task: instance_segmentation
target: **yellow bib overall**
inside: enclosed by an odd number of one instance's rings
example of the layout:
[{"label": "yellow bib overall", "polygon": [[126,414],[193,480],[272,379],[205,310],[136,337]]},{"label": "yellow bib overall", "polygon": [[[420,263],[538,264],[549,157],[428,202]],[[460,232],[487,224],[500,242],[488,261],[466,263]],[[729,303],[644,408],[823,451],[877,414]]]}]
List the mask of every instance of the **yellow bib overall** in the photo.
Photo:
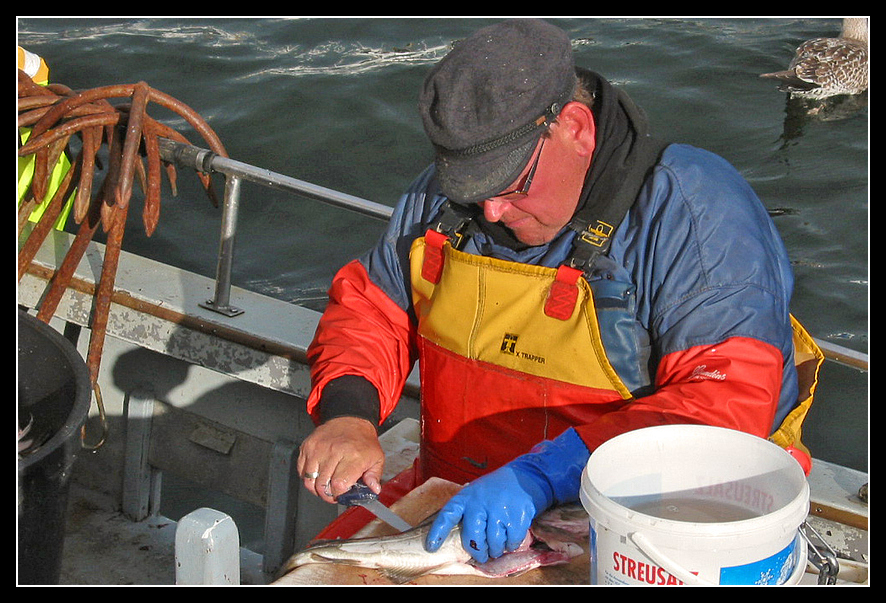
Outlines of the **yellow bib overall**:
[{"label": "yellow bib overall", "polygon": [[[586,424],[625,405],[633,398],[608,359],[602,343],[591,287],[578,270],[563,266],[558,269],[522,264],[464,253],[452,248],[444,235],[431,231],[414,242],[410,254],[413,302],[417,317],[422,391],[420,481],[434,475],[462,484],[490,471],[529,451],[538,442],[555,437],[571,426]],[[814,377],[805,400],[776,433],[781,446],[799,442],[799,428],[811,402]],[[815,359],[815,375],[822,356],[816,348],[797,360]],[[815,345],[794,320],[795,334]]]},{"label": "yellow bib overall", "polygon": [[422,477],[433,475],[461,483],[501,466],[545,439],[551,439],[572,425],[587,423],[624,405],[632,397],[607,359],[600,336],[591,289],[578,270],[545,268],[468,254],[452,249],[441,234],[430,232],[415,242],[410,255],[414,306],[417,314],[422,383]]}]

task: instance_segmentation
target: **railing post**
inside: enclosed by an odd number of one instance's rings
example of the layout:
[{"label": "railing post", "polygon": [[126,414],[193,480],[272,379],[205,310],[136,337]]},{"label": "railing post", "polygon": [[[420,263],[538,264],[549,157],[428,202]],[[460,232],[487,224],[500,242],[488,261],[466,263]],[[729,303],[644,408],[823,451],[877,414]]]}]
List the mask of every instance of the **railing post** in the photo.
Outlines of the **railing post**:
[{"label": "railing post", "polygon": [[227,316],[235,316],[240,314],[244,311],[230,305],[231,275],[238,214],[241,177],[226,174],[226,182],[219,248],[216,282],[215,297],[198,305],[223,314]]},{"label": "railing post", "polygon": [[231,272],[241,178],[273,189],[291,192],[379,219],[388,220],[393,212],[393,208],[344,193],[316,185],[218,155],[214,152],[160,137],[159,142],[161,159],[208,174],[217,172],[226,175],[226,184],[216,282],[215,298],[197,305],[201,307],[232,317],[240,314],[244,311],[230,305]]}]

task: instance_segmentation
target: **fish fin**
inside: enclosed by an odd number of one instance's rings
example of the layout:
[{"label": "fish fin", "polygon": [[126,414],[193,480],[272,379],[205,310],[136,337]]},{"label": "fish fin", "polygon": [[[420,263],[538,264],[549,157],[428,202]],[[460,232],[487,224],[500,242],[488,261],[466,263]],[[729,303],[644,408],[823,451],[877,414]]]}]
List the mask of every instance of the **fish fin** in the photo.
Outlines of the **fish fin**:
[{"label": "fish fin", "polygon": [[376,570],[387,579],[396,584],[404,584],[434,571],[435,568],[390,567],[389,567],[387,568],[379,568]]},{"label": "fish fin", "polygon": [[325,556],[316,552],[308,551],[292,556],[279,571],[279,575],[283,575],[297,568],[314,563],[333,563],[351,565],[355,564],[345,559],[339,559]]},{"label": "fish fin", "polygon": [[536,568],[569,563],[572,558],[569,554],[557,551],[534,549],[530,549],[505,555],[499,558],[490,560],[485,563],[476,565],[476,569],[483,575],[493,578],[501,578],[518,576]]},{"label": "fish fin", "polygon": [[356,566],[363,566],[360,560],[343,557],[327,556],[318,552],[310,552],[306,560],[303,560],[299,565],[303,565],[311,563],[329,563],[341,565]]},{"label": "fish fin", "polygon": [[455,562],[448,562],[441,565],[421,568],[409,567],[395,568],[397,567],[383,568],[377,570],[388,579],[397,584],[403,584],[427,575],[485,575],[470,564]]}]

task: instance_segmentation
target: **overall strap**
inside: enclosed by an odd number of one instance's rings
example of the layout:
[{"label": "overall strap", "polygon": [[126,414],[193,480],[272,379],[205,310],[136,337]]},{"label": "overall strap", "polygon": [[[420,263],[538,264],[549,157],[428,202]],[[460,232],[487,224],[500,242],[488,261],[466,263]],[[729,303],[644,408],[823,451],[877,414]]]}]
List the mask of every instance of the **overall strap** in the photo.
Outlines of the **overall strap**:
[{"label": "overall strap", "polygon": [[453,248],[460,249],[465,241],[474,219],[479,215],[479,208],[475,206],[466,206],[446,200],[441,207],[440,212],[432,228],[435,232],[445,235]]},{"label": "overall strap", "polygon": [[572,268],[578,269],[588,278],[597,258],[608,253],[612,236],[634,203],[650,171],[659,161],[661,154],[668,143],[649,138],[645,140],[645,147],[626,175],[625,179],[617,190],[613,192],[609,203],[604,206],[586,204],[573,218],[567,226],[577,233],[570,256],[564,264]]},{"label": "overall strap", "polygon": [[447,200],[443,205],[436,222],[425,234],[426,248],[425,256],[422,266],[422,277],[429,282],[437,284],[442,274],[444,261],[443,246],[447,241],[455,249],[459,249],[467,239],[468,232],[478,212],[468,207]]},{"label": "overall strap", "polygon": [[632,152],[632,161],[622,171],[623,179],[616,187],[613,182],[608,183],[611,190],[604,190],[604,202],[590,203],[586,201],[567,226],[577,232],[570,255],[558,270],[558,276],[545,303],[545,311],[548,316],[564,320],[570,316],[578,295],[578,275],[589,281],[597,258],[607,253],[611,244],[612,236],[634,203],[648,175],[657,163],[667,144],[649,137],[645,137],[636,143],[637,149]]}]

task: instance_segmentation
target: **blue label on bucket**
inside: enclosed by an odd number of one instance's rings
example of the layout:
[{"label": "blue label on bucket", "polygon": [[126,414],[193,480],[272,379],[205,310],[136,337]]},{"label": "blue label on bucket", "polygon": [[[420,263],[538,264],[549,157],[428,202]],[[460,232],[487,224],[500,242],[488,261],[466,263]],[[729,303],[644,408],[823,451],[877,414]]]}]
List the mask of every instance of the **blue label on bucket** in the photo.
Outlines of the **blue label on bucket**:
[{"label": "blue label on bucket", "polygon": [[744,565],[721,568],[719,584],[724,585],[776,585],[783,584],[789,579],[795,568],[799,558],[798,549],[799,543],[797,539],[781,551],[767,558]]}]

